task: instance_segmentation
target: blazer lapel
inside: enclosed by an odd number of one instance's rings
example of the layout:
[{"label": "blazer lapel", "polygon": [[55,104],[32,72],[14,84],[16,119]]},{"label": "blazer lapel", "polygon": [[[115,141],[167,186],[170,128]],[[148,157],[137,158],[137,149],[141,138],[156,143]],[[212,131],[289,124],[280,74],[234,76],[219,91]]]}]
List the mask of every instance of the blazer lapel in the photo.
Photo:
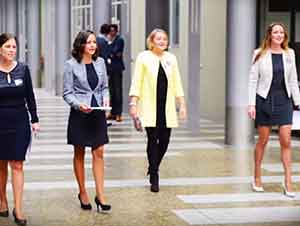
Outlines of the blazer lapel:
[{"label": "blazer lapel", "polygon": [[96,87],[95,90],[99,87],[100,87],[102,81],[101,80],[101,76],[99,71],[98,70],[97,63],[99,62],[95,61],[97,62],[93,61],[92,63],[95,71],[97,75],[98,79],[98,82]]},{"label": "blazer lapel", "polygon": [[286,51],[283,51],[283,55],[282,53],[283,58],[284,76],[284,77],[287,82],[287,70],[288,72],[287,60],[288,56],[286,55]]},{"label": "blazer lapel", "polygon": [[87,66],[83,63],[81,63],[81,66],[84,73],[83,74],[84,79],[83,77],[84,84],[90,91],[91,89],[91,88],[88,81],[88,77],[86,67]]},{"label": "blazer lapel", "polygon": [[172,67],[172,63],[170,59],[169,60],[167,56],[164,56],[161,61],[162,65],[163,68],[166,74],[167,78],[169,78],[169,76],[171,73]]},{"label": "blazer lapel", "polygon": [[152,53],[149,54],[151,54],[149,60],[149,64],[150,62],[149,67],[151,68],[149,68],[152,73],[152,74],[154,77],[156,79],[158,75],[159,68],[159,64],[160,62],[159,58]]},{"label": "blazer lapel", "polygon": [[267,74],[268,74],[271,76],[271,80],[272,82],[273,74],[273,69],[272,58],[272,54],[270,50],[268,50],[266,54],[266,66],[268,71]]}]

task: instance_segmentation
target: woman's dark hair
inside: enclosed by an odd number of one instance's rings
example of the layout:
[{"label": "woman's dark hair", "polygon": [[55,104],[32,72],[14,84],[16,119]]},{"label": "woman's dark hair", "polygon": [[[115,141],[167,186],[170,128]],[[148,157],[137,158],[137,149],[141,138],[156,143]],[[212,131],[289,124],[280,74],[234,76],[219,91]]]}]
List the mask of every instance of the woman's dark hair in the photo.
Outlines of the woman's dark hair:
[{"label": "woman's dark hair", "polygon": [[109,24],[102,24],[100,28],[100,33],[105,35],[109,33],[110,29]]},{"label": "woman's dark hair", "polygon": [[2,47],[4,43],[11,39],[15,39],[15,40],[18,46],[17,38],[12,34],[8,33],[3,33],[1,34],[0,35],[0,47]]},{"label": "woman's dark hair", "polygon": [[[77,35],[73,43],[72,56],[76,59],[78,63],[80,63],[82,59],[85,47],[88,38],[91,34],[95,35],[93,31],[89,30],[85,30],[87,31],[80,31]],[[99,53],[98,52],[98,46],[95,52],[92,56],[92,59],[95,61],[97,58]]]}]

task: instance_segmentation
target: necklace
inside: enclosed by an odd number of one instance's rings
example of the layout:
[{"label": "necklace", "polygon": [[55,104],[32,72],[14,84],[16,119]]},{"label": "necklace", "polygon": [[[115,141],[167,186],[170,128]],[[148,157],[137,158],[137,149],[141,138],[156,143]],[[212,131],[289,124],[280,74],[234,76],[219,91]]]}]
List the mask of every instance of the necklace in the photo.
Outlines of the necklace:
[{"label": "necklace", "polygon": [[11,76],[8,72],[7,74],[7,80],[10,85],[11,83]]},{"label": "necklace", "polygon": [[3,67],[6,68],[4,69],[9,68],[9,70],[4,70],[4,71],[7,75],[7,80],[8,84],[11,84],[11,77],[10,73],[14,68],[16,66],[14,62],[9,66],[11,67]]}]

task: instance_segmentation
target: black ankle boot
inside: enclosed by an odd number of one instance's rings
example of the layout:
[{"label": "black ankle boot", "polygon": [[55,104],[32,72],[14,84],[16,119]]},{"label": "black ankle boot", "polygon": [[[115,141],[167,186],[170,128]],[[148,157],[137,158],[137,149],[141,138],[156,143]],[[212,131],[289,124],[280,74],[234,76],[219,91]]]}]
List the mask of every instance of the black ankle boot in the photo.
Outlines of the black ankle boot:
[{"label": "black ankle boot", "polygon": [[153,192],[159,192],[159,177],[158,173],[154,173],[156,174],[150,174],[150,178],[149,180],[151,185],[150,187],[150,191]]}]

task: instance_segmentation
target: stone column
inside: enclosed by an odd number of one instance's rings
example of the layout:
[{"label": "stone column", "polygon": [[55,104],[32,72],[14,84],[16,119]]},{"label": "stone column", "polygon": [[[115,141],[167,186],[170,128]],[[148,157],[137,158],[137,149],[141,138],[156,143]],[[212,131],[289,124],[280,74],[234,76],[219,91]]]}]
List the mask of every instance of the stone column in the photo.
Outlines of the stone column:
[{"label": "stone column", "polygon": [[251,64],[252,54],[255,47],[256,35],[256,0],[228,0],[227,17],[227,51],[226,94],[226,118],[225,139],[225,143],[234,147],[243,148],[248,147],[254,140],[253,125],[253,121],[249,120],[247,113],[248,99],[248,76]]},{"label": "stone column", "polygon": [[111,0],[100,0],[102,1],[97,0],[95,1],[93,1],[93,29],[98,35],[100,28],[100,26],[105,23],[110,23],[111,15]]},{"label": "stone column", "polygon": [[27,0],[27,34],[28,58],[28,62],[31,72],[32,79],[33,85],[34,87],[38,87],[40,84],[40,73],[39,69],[40,61],[40,28],[40,1],[34,0]]},{"label": "stone column", "polygon": [[70,9],[71,11],[70,1],[66,1],[58,0],[56,2],[56,41],[56,52],[55,50],[56,59],[55,57],[56,63],[56,81],[55,94],[57,95],[61,95],[62,93],[63,81],[63,77],[64,63],[70,55],[71,41],[71,34],[70,27],[71,29],[70,20]]},{"label": "stone column", "polygon": [[6,28],[5,32],[7,32],[11,33],[15,35],[17,35],[17,1],[15,0],[8,0],[10,1],[5,1],[6,5]]}]

